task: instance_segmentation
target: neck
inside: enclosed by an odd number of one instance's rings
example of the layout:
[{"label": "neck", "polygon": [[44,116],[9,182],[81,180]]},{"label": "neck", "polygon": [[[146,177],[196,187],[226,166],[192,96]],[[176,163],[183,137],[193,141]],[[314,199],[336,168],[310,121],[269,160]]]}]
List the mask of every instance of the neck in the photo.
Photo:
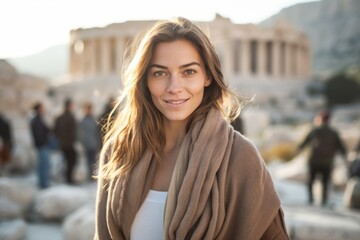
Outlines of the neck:
[{"label": "neck", "polygon": [[165,121],[165,135],[166,141],[165,146],[164,153],[170,152],[176,148],[180,147],[184,137],[186,133],[186,125],[187,121]]}]

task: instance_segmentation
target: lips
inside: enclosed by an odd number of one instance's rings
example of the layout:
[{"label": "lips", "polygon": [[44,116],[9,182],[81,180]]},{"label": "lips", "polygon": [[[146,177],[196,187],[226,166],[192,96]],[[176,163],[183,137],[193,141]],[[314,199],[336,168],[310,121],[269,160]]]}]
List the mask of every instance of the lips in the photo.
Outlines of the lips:
[{"label": "lips", "polygon": [[179,105],[184,103],[190,98],[185,98],[187,99],[170,99],[164,100],[166,103],[175,105]]}]

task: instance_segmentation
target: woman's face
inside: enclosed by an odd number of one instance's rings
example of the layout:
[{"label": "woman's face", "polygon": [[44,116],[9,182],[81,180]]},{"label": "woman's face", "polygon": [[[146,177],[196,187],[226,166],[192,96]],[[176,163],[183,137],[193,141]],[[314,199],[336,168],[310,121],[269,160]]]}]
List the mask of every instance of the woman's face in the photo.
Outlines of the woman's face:
[{"label": "woman's face", "polygon": [[163,114],[165,121],[187,121],[190,116],[200,104],[203,98],[205,87],[210,85],[211,82],[206,74],[204,64],[195,46],[190,42],[186,40],[175,40],[177,41],[160,43],[155,47],[153,57],[150,63],[147,75],[147,83],[151,94],[152,100],[157,109]]}]

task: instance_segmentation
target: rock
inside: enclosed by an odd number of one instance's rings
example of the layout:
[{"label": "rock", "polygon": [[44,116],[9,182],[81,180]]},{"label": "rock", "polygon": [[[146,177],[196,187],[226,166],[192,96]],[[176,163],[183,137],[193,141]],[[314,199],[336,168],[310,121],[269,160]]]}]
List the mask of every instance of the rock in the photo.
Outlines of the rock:
[{"label": "rock", "polygon": [[28,228],[27,233],[26,240],[50,240],[48,239],[55,240],[64,240],[63,236],[61,226],[60,224],[52,222],[50,223],[40,223],[38,222],[34,223],[34,222],[28,224]]},{"label": "rock", "polygon": [[63,227],[64,237],[65,240],[92,240],[95,233],[95,209],[94,205],[86,205],[68,216],[64,221]]},{"label": "rock", "polygon": [[358,240],[360,235],[360,225],[359,221],[354,219],[343,213],[337,213],[330,209],[315,207],[284,207],[285,222],[291,239],[302,240],[320,240],[318,239],[335,240],[343,239],[352,240]]},{"label": "rock", "polygon": [[344,196],[344,205],[349,208],[356,209],[360,209],[360,178],[356,177],[354,177],[350,179],[346,185]]},{"label": "rock", "polygon": [[19,143],[14,147],[14,148],[12,156],[11,165],[11,170],[15,172],[22,173],[28,173],[34,170],[37,163],[36,162],[36,154],[33,149],[32,150],[29,146]]},{"label": "rock", "polygon": [[[12,179],[4,177],[0,177],[0,195],[9,202],[18,206],[21,214],[25,215],[26,211],[29,210],[37,192],[37,188],[34,186],[26,182],[19,180]],[[6,200],[2,202],[5,203]]]},{"label": "rock", "polygon": [[9,199],[3,196],[1,196],[0,199],[0,218],[1,220],[8,219],[13,219],[17,218],[21,216],[21,211],[20,207],[16,204],[10,201],[9,200]]},{"label": "rock", "polygon": [[27,225],[24,220],[20,219],[16,219],[18,220],[6,221],[4,221],[0,222],[0,239],[3,240],[21,240],[25,238],[27,230]]},{"label": "rock", "polygon": [[35,203],[35,213],[41,218],[45,220],[61,220],[69,214],[78,208],[86,203],[89,197],[87,191],[80,187],[70,186],[57,186],[46,189],[41,191],[36,198]]}]

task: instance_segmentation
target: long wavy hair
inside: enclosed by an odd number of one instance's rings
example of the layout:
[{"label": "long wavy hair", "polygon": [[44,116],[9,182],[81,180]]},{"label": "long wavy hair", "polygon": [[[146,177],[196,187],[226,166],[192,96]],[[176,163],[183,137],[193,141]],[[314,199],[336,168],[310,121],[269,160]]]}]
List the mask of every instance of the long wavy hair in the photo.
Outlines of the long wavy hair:
[{"label": "long wavy hair", "polygon": [[[146,149],[150,149],[154,154],[156,159],[161,162],[163,158],[163,151],[165,144],[165,136],[163,124],[163,116],[153,103],[146,79],[148,69],[154,53],[155,46],[160,43],[184,39],[192,43],[196,48],[204,63],[207,76],[211,79],[211,84],[205,88],[203,100],[199,106],[191,115],[186,128],[188,131],[195,122],[206,115],[210,108],[214,107],[220,110],[226,120],[231,120],[237,117],[240,112],[240,106],[238,98],[229,89],[225,83],[222,72],[220,61],[214,47],[205,33],[197,26],[192,22],[184,18],[181,17],[170,20],[159,21],[150,29],[136,38],[126,52],[122,75],[123,83],[123,90],[111,114],[117,113],[112,122],[108,121],[106,128],[105,143],[101,155],[106,154],[107,161],[99,173],[102,178],[109,179],[115,177],[132,169],[136,164],[144,153]],[[108,119],[113,119],[110,115]]]}]

